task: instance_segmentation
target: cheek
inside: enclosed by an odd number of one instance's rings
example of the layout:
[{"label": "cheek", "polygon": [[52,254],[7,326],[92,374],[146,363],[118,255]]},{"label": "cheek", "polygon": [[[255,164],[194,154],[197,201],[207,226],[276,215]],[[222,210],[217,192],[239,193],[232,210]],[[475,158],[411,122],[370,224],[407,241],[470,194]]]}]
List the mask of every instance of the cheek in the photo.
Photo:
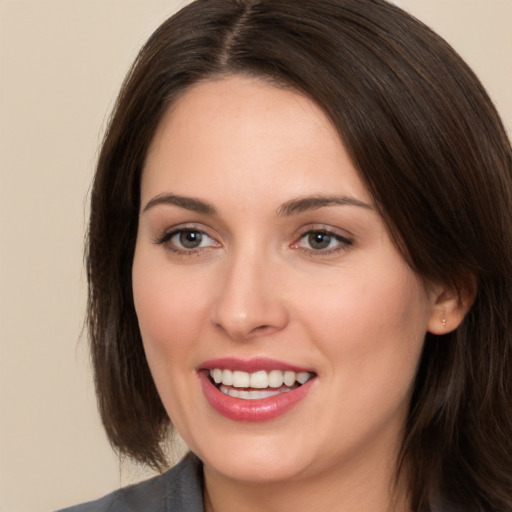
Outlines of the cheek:
[{"label": "cheek", "polygon": [[340,281],[332,280],[321,288],[315,288],[304,294],[298,314],[303,319],[310,338],[315,340],[321,351],[328,357],[334,378],[342,382],[343,389],[350,389],[353,395],[361,398],[365,390],[375,392],[374,396],[379,396],[373,385],[408,391],[415,374],[422,348],[429,314],[429,305],[422,285],[412,273],[400,263],[393,271],[393,265],[387,265],[382,269],[376,266],[356,275],[344,275]]},{"label": "cheek", "polygon": [[191,279],[183,282],[183,273],[173,272],[166,261],[153,263],[140,249],[135,255],[132,274],[134,302],[140,329],[146,353],[151,369],[155,374],[155,365],[163,368],[172,360],[173,364],[181,363],[184,358],[186,350],[194,339],[198,338],[202,322],[200,318],[206,314],[204,287],[199,285],[201,279]]},{"label": "cheek", "polygon": [[134,302],[146,356],[154,381],[165,408],[173,424],[179,431],[184,433],[190,430],[190,426],[183,422],[188,415],[186,412],[194,401],[190,397],[191,391],[190,378],[195,379],[195,365],[199,363],[194,357],[194,348],[201,336],[201,328],[206,314],[205,291],[201,279],[183,280],[183,272],[173,272],[172,268],[164,258],[155,262],[152,254],[145,254],[143,249],[136,252],[134,260],[132,275]]},{"label": "cheek", "polygon": [[316,286],[308,287],[307,292],[300,293],[301,300],[295,302],[300,306],[301,314],[304,318],[316,319],[315,323],[321,332],[337,331],[339,336],[358,333],[360,339],[393,333],[399,336],[401,332],[405,336],[418,330],[426,332],[426,321],[428,317],[428,304],[422,286],[411,273],[385,272],[380,273],[370,269],[370,272],[353,275],[344,274],[338,279],[330,279],[321,286],[316,282]]},{"label": "cheek", "polygon": [[393,431],[400,428],[405,420],[426,330],[425,325],[426,304],[422,288],[415,281],[396,274],[392,280],[382,276],[378,280],[366,273],[353,285],[346,281],[337,296],[333,290],[329,301],[324,301],[324,307],[314,304],[315,298],[310,296],[309,323],[310,337],[317,340],[317,344],[330,365],[325,380],[332,392],[326,401],[326,408],[333,403],[341,404],[335,410],[331,410],[333,428],[344,425],[344,434],[357,443],[357,436],[366,431],[369,439],[388,427]]}]

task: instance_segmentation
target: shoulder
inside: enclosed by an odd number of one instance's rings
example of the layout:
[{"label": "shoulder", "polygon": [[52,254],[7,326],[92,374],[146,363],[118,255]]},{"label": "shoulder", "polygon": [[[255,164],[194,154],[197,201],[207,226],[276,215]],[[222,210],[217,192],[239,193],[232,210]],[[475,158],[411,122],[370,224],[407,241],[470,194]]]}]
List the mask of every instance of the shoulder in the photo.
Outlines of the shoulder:
[{"label": "shoulder", "polygon": [[61,510],[60,512],[189,512],[203,512],[202,487],[202,466],[199,460],[192,454],[188,454],[180,463],[165,473],[151,479],[135,485],[120,489],[98,500],[79,505]]}]

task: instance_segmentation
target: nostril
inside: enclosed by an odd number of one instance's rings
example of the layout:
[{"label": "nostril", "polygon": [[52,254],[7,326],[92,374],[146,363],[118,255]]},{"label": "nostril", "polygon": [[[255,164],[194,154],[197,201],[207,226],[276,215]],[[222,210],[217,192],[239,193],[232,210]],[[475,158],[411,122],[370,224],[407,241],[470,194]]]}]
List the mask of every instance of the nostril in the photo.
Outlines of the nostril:
[{"label": "nostril", "polygon": [[264,332],[275,329],[275,328],[269,325],[262,325],[255,328],[254,328],[252,332],[258,331],[259,332]]},{"label": "nostril", "polygon": [[279,328],[271,325],[262,325],[254,328],[250,331],[248,337],[267,335],[269,335],[279,330]]},{"label": "nostril", "polygon": [[266,324],[257,326],[253,328],[244,329],[243,326],[230,326],[226,327],[221,323],[217,322],[214,324],[216,329],[225,333],[229,335],[234,338],[244,339],[248,339],[254,337],[268,335],[272,334],[275,332],[279,331],[279,327],[274,326]]}]

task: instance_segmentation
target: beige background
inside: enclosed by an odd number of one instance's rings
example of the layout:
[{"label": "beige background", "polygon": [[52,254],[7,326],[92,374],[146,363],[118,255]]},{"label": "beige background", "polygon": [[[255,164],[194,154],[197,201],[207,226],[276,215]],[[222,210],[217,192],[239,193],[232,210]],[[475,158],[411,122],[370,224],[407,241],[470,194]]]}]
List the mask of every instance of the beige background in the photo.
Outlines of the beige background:
[{"label": "beige background", "polygon": [[[85,339],[81,332],[85,298],[82,246],[87,208],[87,194],[101,134],[121,80],[141,44],[165,17],[186,2],[166,0],[53,0],[0,0],[0,512],[44,512],[101,495],[112,489],[148,475],[140,469],[118,462],[106,442],[96,413]],[[397,0],[399,4],[436,29],[456,47],[483,80],[512,133],[512,0]]]}]

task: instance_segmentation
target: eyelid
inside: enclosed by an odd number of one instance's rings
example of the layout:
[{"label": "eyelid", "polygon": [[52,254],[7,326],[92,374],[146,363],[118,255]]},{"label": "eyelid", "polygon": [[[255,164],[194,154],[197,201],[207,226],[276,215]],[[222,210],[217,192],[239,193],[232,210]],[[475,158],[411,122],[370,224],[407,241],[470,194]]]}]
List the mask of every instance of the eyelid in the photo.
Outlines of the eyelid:
[{"label": "eyelid", "polygon": [[[195,254],[215,248],[221,247],[221,243],[213,236],[208,233],[208,230],[201,228],[196,225],[185,224],[171,227],[166,229],[154,239],[154,243],[158,245],[163,245],[170,251],[178,254],[179,255],[190,255]],[[215,243],[206,246],[187,249],[171,243],[172,238],[179,234],[186,232],[192,232],[200,234],[207,237]]]},{"label": "eyelid", "polygon": [[[339,230],[329,226],[321,225],[304,227],[303,227],[294,239],[295,241],[291,244],[291,248],[302,252],[314,257],[314,256],[323,257],[348,250],[354,244],[353,236],[345,231],[342,235]],[[338,241],[337,245],[333,247],[321,249],[317,249],[305,247],[299,245],[304,238],[314,233],[319,233],[327,235]]]}]

